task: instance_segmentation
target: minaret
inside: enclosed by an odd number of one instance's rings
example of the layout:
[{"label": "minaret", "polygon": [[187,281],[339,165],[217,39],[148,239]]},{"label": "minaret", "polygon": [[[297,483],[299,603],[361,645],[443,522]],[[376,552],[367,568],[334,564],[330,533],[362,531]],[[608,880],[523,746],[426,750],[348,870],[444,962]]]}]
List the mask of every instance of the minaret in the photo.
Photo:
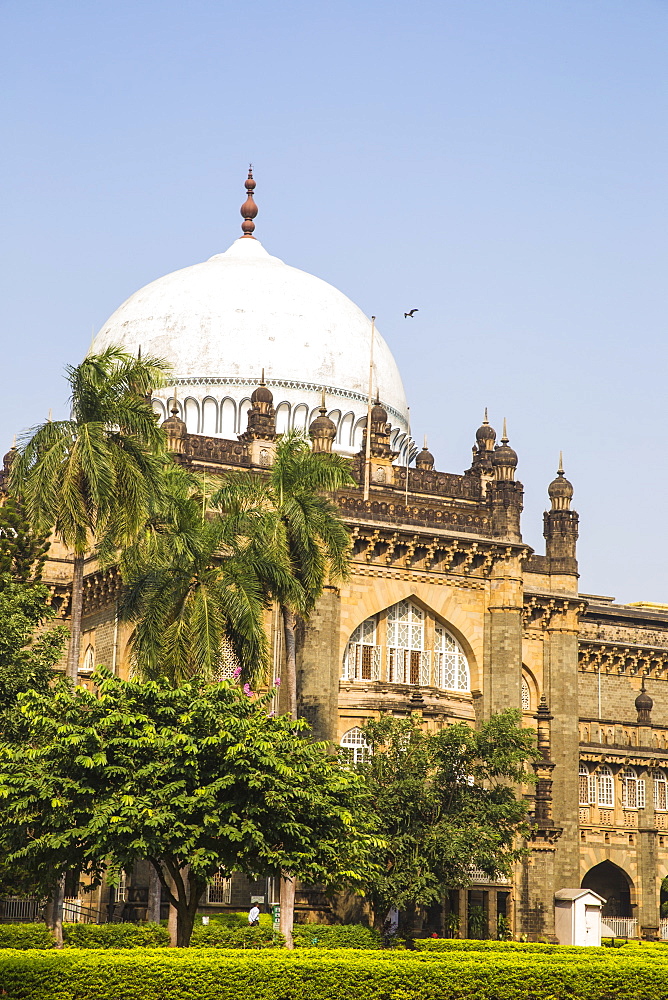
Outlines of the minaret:
[{"label": "minaret", "polygon": [[473,454],[471,470],[481,474],[486,474],[491,478],[493,471],[492,459],[496,438],[496,432],[490,425],[488,419],[488,411],[485,407],[483,423],[476,432],[476,445],[473,446]]},{"label": "minaret", "polygon": [[161,426],[167,437],[167,449],[174,455],[185,455],[187,450],[187,440],[188,436],[186,424],[179,416],[178,402],[176,396],[176,388],[175,386],[171,412],[171,416],[164,420]]},{"label": "minaret", "polygon": [[[398,453],[392,450],[390,438],[392,427],[388,420],[387,412],[380,402],[379,393],[377,393],[376,400],[371,410],[371,429],[370,446],[371,482],[379,485],[392,482],[394,474],[392,464]],[[362,445],[359,454],[364,458],[366,451],[367,427],[363,429]]]},{"label": "minaret", "polygon": [[489,484],[488,493],[492,514],[492,529],[494,537],[501,537],[516,542],[521,542],[520,514],[523,508],[523,488],[521,483],[515,481],[515,472],[518,462],[517,454],[509,445],[505,418],[504,417],[501,445],[497,445],[492,454],[491,460],[494,472],[494,480]]},{"label": "minaret", "polygon": [[245,444],[252,464],[267,467],[273,464],[275,450],[276,432],[276,416],[273,404],[273,395],[265,383],[265,373],[263,368],[260,382],[251,395],[251,408],[248,412],[247,421],[247,428],[238,438]]},{"label": "minaret", "polygon": [[313,420],[309,427],[309,432],[312,442],[312,449],[314,453],[331,453],[337,430],[336,426],[332,420],[328,417],[325,402],[325,393],[323,389],[322,396],[322,401],[319,411],[320,415]]},{"label": "minaret", "polygon": [[576,554],[576,546],[578,535],[578,513],[570,509],[574,486],[564,477],[563,457],[560,452],[559,468],[556,477],[548,487],[548,495],[551,501],[551,510],[544,513],[544,536],[546,540],[546,555],[549,561],[549,574],[562,577],[558,589],[568,589],[577,592],[578,568]]},{"label": "minaret", "polygon": [[253,178],[252,165],[249,165],[248,177],[245,183],[247,194],[246,200],[241,207],[240,212],[244,220],[241,226],[243,234],[243,238],[254,238],[253,234],[255,227],[254,220],[258,213],[258,208],[254,200],[253,193],[257,184]]}]

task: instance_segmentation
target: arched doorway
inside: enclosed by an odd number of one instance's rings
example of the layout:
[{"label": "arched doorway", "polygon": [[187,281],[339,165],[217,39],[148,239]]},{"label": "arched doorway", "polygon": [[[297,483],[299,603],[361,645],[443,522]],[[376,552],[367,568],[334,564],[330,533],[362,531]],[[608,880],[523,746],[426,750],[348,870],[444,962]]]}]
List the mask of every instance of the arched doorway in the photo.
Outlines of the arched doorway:
[{"label": "arched doorway", "polygon": [[623,917],[628,918],[632,917],[631,900],[631,893],[632,881],[621,868],[607,860],[591,868],[582,879],[581,887],[592,890],[607,900],[602,909],[602,917]]}]

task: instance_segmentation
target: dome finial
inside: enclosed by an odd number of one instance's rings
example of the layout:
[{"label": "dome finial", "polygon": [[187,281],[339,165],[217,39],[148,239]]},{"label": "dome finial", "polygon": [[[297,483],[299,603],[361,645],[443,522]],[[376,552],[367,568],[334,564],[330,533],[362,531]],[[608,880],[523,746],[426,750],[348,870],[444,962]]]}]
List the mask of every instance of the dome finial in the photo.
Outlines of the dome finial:
[{"label": "dome finial", "polygon": [[557,475],[562,476],[564,475],[563,460],[563,451],[560,451],[559,463],[559,467],[557,471]]},{"label": "dome finial", "polygon": [[261,380],[260,385],[264,386],[265,384],[265,369],[263,366],[261,374]]},{"label": "dome finial", "polygon": [[254,238],[253,234],[255,227],[254,220],[258,213],[258,209],[253,197],[253,192],[256,186],[256,182],[253,178],[252,164],[249,165],[248,177],[245,182],[245,186],[247,193],[247,199],[241,207],[240,212],[244,220],[241,227],[243,233],[243,237]]},{"label": "dome finial", "polygon": [[502,436],[501,440],[502,444],[508,444],[509,440],[507,433],[507,422],[505,416],[503,419],[503,427]]},{"label": "dome finial", "polygon": [[484,412],[484,416],[483,425],[488,425],[489,421],[488,420],[488,409],[489,408],[485,407]]}]

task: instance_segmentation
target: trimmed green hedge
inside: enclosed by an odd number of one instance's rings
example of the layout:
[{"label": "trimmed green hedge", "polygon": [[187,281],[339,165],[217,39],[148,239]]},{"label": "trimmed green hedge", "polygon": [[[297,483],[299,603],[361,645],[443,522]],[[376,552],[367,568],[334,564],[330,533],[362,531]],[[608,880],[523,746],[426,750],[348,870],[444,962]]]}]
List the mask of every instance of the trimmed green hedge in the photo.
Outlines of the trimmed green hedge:
[{"label": "trimmed green hedge", "polygon": [[314,947],[332,949],[344,948],[367,949],[377,949],[381,947],[380,933],[362,925],[351,924],[347,925],[304,924],[293,926],[293,939],[296,948],[310,948]]},{"label": "trimmed green hedge", "polygon": [[36,923],[0,924],[0,949],[9,948],[18,950],[35,949],[46,949],[55,947],[54,939],[44,924]]},{"label": "trimmed green hedge", "polygon": [[170,940],[168,929],[156,923],[139,924],[124,923],[88,924],[79,923],[75,924],[64,924],[63,935],[64,944],[69,947],[91,949],[120,948],[144,948],[169,947]]},{"label": "trimmed green hedge", "polygon": [[527,1000],[614,1000],[665,1000],[668,977],[668,952],[659,948],[636,949],[624,954],[601,950],[572,953],[531,954],[490,952],[481,962],[479,952],[432,953],[428,952],[303,950],[291,953],[279,952],[156,949],[124,951],[6,951],[0,954],[0,980],[7,1000],[147,1000],[239,1000],[240,996],[260,1000],[338,1000],[360,996],[367,1000]]},{"label": "trimmed green hedge", "polygon": [[191,939],[191,948],[220,948],[227,949],[242,948],[261,949],[282,946],[284,942],[282,936],[273,932],[271,922],[266,926],[251,927],[246,920],[246,926],[232,926],[219,923],[211,923],[207,926],[203,925],[195,925]]}]

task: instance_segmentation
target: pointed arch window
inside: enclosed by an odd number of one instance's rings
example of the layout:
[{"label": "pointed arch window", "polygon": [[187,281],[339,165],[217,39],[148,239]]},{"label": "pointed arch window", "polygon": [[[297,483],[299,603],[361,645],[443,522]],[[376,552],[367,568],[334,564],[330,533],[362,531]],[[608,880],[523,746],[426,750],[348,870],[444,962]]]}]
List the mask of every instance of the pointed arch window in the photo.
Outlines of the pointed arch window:
[{"label": "pointed arch window", "polygon": [[391,607],[388,612],[387,622],[388,678],[390,682],[418,685],[429,685],[429,653],[424,651],[425,615],[421,608],[405,600]]},{"label": "pointed arch window", "polygon": [[668,783],[666,779],[666,773],[662,770],[656,770],[652,772],[654,793],[654,808],[658,811],[666,811],[668,808]]},{"label": "pointed arch window", "polygon": [[523,712],[529,712],[531,709],[531,697],[529,685],[525,677],[523,675],[521,683],[521,704]]},{"label": "pointed arch window", "polygon": [[385,616],[372,616],[358,626],[351,635],[344,657],[342,676],[343,681],[364,681],[383,680],[390,683],[438,687],[450,691],[470,691],[470,671],[466,656],[460,645],[443,624],[410,600],[403,600],[389,608]]},{"label": "pointed arch window", "polygon": [[81,674],[93,674],[95,667],[95,651],[93,645],[90,643],[86,649],[81,669]]},{"label": "pointed arch window", "polygon": [[599,807],[610,808],[614,807],[614,787],[612,771],[606,764],[599,768],[597,778],[598,803]]},{"label": "pointed arch window", "polygon": [[630,767],[626,767],[622,772],[622,804],[624,808],[631,809],[638,809],[645,807],[645,787],[644,780],[639,778],[635,770]]},{"label": "pointed arch window", "polygon": [[459,644],[441,624],[435,623],[435,632],[434,685],[447,690],[470,691],[470,680],[468,662]]},{"label": "pointed arch window", "polygon": [[379,680],[381,675],[381,649],[377,644],[377,616],[372,616],[357,627],[351,636],[346,651],[343,678],[347,680],[361,681],[366,680]]},{"label": "pointed arch window", "polygon": [[343,756],[346,762],[353,765],[357,765],[363,763],[368,760],[371,755],[371,749],[365,740],[362,730],[358,727],[353,727],[343,735],[340,745],[344,752]]}]

